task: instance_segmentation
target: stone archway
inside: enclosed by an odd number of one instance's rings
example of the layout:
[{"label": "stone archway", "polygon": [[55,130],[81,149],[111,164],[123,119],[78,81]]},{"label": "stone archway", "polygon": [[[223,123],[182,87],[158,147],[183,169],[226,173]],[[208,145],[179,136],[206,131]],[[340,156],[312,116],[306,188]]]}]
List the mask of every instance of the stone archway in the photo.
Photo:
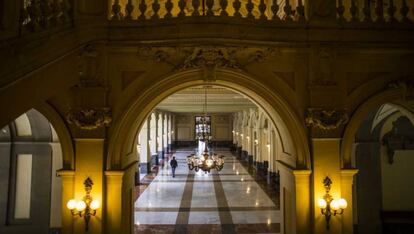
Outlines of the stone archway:
[{"label": "stone archway", "polygon": [[[282,201],[291,203],[286,207],[282,204],[281,210],[287,210],[289,222],[282,221],[282,232],[285,227],[288,233],[293,233],[297,230],[309,230],[309,217],[297,218],[296,207],[300,207],[306,209],[310,207],[309,182],[300,184],[303,188],[298,189],[296,182],[298,174],[293,172],[299,169],[301,177],[303,171],[310,171],[310,156],[305,126],[290,106],[284,101],[282,97],[253,78],[241,72],[228,69],[216,69],[216,80],[202,80],[203,69],[192,69],[170,75],[153,85],[143,93],[138,94],[130,102],[129,107],[110,130],[109,134],[108,155],[106,167],[107,210],[119,210],[116,215],[107,213],[106,228],[110,232],[122,229],[124,234],[133,231],[132,212],[132,198],[131,194],[133,182],[133,170],[137,151],[135,145],[137,134],[142,124],[154,107],[165,98],[178,91],[190,87],[200,85],[212,85],[225,87],[241,93],[248,97],[264,110],[274,124],[285,137],[284,147],[286,151],[290,151],[295,160],[283,162],[286,177],[283,182],[290,185],[284,186],[287,198]],[[297,198],[295,193],[301,193],[306,191]],[[308,178],[310,173],[304,173]]]}]

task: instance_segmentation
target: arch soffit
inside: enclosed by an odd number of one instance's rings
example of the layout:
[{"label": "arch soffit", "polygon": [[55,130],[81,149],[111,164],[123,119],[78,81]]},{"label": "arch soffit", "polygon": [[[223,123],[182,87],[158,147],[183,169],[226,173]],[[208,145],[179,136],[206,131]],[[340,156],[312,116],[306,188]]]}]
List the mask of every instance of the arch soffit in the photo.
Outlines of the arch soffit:
[{"label": "arch soffit", "polygon": [[392,105],[396,107],[400,110],[408,111],[410,111],[398,104],[399,101],[404,99],[405,95],[404,88],[396,88],[381,92],[362,103],[354,112],[351,117],[349,122],[346,127],[342,136],[341,151],[341,162],[343,168],[352,168],[352,146],[354,142],[356,134],[363,121],[364,121],[371,111],[379,108],[383,105],[387,103]]},{"label": "arch soffit", "polygon": [[[280,96],[251,77],[243,73],[231,70],[219,69],[216,71],[217,79],[213,81],[206,81],[201,79],[203,73],[201,69],[193,69],[180,72],[170,75],[153,85],[144,92],[130,99],[130,108],[128,108],[109,130],[109,139],[107,163],[107,169],[110,170],[123,168],[135,154],[133,144],[142,122],[157,104],[170,95],[180,90],[190,87],[200,85],[217,85],[235,90],[245,95],[250,98],[267,113],[272,122],[276,125],[282,125],[294,145],[297,168],[310,168],[309,150],[304,123],[299,118],[294,111]],[[233,82],[237,79],[237,83]]]}]

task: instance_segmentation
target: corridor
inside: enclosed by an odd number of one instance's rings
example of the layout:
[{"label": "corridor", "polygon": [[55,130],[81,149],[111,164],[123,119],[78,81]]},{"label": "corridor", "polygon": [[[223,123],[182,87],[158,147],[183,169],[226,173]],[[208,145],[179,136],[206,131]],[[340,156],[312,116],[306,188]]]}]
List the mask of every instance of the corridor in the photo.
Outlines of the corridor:
[{"label": "corridor", "polygon": [[229,150],[216,151],[217,154],[225,155],[225,166],[218,174],[215,170],[210,174],[206,174],[202,171],[196,172],[188,170],[185,157],[193,152],[181,150],[174,154],[178,162],[175,179],[172,177],[169,163],[165,163],[160,169],[158,174],[144,191],[139,196],[135,203],[135,233],[269,233],[280,233],[280,216],[278,196],[274,194],[270,196],[264,180],[254,179],[259,177],[249,174],[247,166],[242,164]]}]

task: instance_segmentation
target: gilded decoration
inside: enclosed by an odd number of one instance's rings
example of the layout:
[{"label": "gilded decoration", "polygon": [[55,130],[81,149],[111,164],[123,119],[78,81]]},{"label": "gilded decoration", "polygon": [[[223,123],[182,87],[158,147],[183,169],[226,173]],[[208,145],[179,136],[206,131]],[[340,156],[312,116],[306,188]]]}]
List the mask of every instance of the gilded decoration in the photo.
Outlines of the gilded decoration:
[{"label": "gilded decoration", "polygon": [[69,111],[66,115],[66,119],[68,123],[76,125],[79,128],[85,130],[92,130],[107,126],[112,122],[111,112],[109,108],[86,108],[84,109],[73,109]]},{"label": "gilded decoration", "polygon": [[305,122],[307,126],[321,128],[319,129],[326,130],[333,130],[338,128],[342,125],[344,125],[348,122],[349,118],[347,113],[343,110],[328,110],[309,108],[307,111],[307,117],[305,118]]}]

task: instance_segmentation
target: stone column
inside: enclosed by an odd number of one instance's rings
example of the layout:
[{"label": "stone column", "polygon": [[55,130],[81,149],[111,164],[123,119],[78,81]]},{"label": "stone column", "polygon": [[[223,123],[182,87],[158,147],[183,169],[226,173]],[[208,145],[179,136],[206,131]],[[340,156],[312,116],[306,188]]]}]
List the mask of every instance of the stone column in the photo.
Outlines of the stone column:
[{"label": "stone column", "polygon": [[59,170],[58,172],[57,170],[57,175],[61,177],[62,185],[62,202],[61,206],[62,214],[62,222],[61,226],[62,230],[62,234],[72,234],[73,232],[74,219],[70,211],[70,210],[67,209],[66,205],[68,201],[74,198],[74,185],[75,171],[71,170]]},{"label": "stone column", "polygon": [[154,165],[158,165],[158,161],[157,144],[157,115],[154,113],[152,113],[150,117],[150,145],[151,163],[151,167]]},{"label": "stone column", "polygon": [[172,115],[170,114],[168,114],[168,122],[167,120],[168,126],[168,136],[167,134],[168,140],[167,144],[168,152],[168,153],[172,153],[172,134],[173,136],[172,131]]},{"label": "stone column", "polygon": [[106,187],[106,204],[105,204],[107,212],[106,215],[106,233],[119,233],[120,230],[122,230],[122,188],[124,171],[105,171]]},{"label": "stone column", "polygon": [[163,154],[166,155],[164,154],[168,153],[168,118],[167,114],[163,114],[162,117],[163,115]]},{"label": "stone column", "polygon": [[353,232],[353,187],[354,177],[358,171],[357,169],[342,169],[340,173],[341,173],[341,197],[347,200],[348,205],[344,212],[342,216],[342,233],[345,234],[352,234]]},{"label": "stone column", "polygon": [[157,144],[157,148],[158,158],[159,160],[164,158],[163,143],[163,115],[162,113],[158,113],[157,116],[157,138],[156,136]]},{"label": "stone column", "polygon": [[340,166],[340,146],[341,138],[312,138],[313,160],[313,178],[314,182],[313,195],[313,208],[314,212],[312,216],[314,223],[314,233],[342,233],[342,215],[332,216],[330,222],[330,230],[327,230],[325,217],[321,214],[321,210],[317,205],[317,201],[325,195],[325,190],[323,181],[327,175],[332,181],[330,193],[334,199],[339,199],[341,196],[341,178],[339,164]]},{"label": "stone column", "polygon": [[[76,159],[76,166],[74,190],[74,199],[81,200],[85,195],[85,189],[84,182],[89,177],[93,182],[91,193],[90,192],[92,198],[98,200],[102,205],[103,201],[103,177],[102,168],[104,168],[104,149],[105,139],[91,139],[79,138],[75,139]],[[85,231],[85,223],[84,219],[74,218],[74,233],[103,233],[103,220],[102,211],[107,208],[103,205],[100,209],[98,209],[95,216],[90,219],[89,228],[88,232]]]},{"label": "stone column", "polygon": [[293,170],[293,174],[295,178],[295,184],[296,198],[295,202],[296,206],[296,232],[303,234],[311,233],[311,213],[310,190],[310,178],[311,170]]},{"label": "stone column", "polygon": [[139,156],[140,154],[139,162],[140,170],[140,174],[148,174],[151,170],[151,158],[149,140],[150,133],[150,129],[149,127],[150,121],[147,119],[144,123],[139,134],[140,140],[140,149]]}]

